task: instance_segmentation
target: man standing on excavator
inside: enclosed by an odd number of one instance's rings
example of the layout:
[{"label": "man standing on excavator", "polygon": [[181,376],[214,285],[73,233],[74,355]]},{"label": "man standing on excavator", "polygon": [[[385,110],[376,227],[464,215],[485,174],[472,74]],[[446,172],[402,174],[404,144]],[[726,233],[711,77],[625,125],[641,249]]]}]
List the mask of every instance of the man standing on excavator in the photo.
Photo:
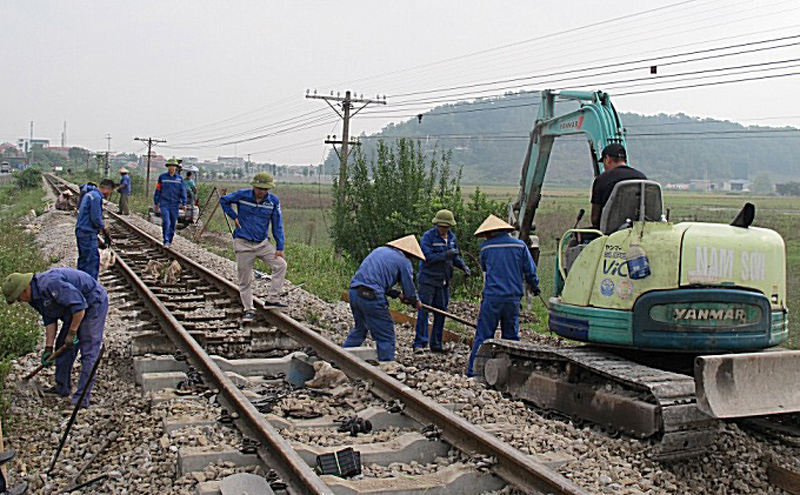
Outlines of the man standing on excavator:
[{"label": "man standing on excavator", "polygon": [[602,152],[601,159],[605,170],[593,181],[591,200],[592,208],[591,217],[592,225],[595,229],[599,229],[603,208],[617,183],[626,180],[646,180],[647,178],[643,173],[626,165],[627,157],[625,147],[618,143],[613,143],[606,146]]}]

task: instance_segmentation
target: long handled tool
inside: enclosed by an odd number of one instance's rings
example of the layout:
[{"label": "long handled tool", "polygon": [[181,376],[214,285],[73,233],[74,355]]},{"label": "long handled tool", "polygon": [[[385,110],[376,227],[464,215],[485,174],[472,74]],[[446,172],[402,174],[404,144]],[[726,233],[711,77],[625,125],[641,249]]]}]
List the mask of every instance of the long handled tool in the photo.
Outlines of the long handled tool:
[{"label": "long handled tool", "polygon": [[423,309],[431,312],[436,313],[468,326],[473,328],[477,328],[477,324],[475,323],[448,312],[431,306],[423,303],[421,305]]},{"label": "long handled tool", "polygon": [[[78,486],[78,480],[80,477],[97,458],[100,454],[106,450],[118,437],[118,433],[115,431],[110,433],[106,440],[94,454],[83,464],[72,478],[71,485]],[[74,487],[73,490],[69,490],[68,493],[74,490]]]},{"label": "long handled tool", "polygon": [[[27,382],[41,371],[45,366],[45,364],[40,364],[29,373],[23,377],[22,381]],[[66,352],[70,347],[63,345],[49,357],[48,361],[53,361],[60,356]]]},{"label": "long handled tool", "polygon": [[82,407],[83,401],[88,391],[89,386],[92,382],[104,353],[105,347],[106,346],[102,345],[97,358],[91,369],[90,374],[82,391],[79,398],[76,403],[71,416],[68,422],[63,435],[49,467],[46,474],[49,475],[52,471],[58,459],[76,418],[78,411]]}]

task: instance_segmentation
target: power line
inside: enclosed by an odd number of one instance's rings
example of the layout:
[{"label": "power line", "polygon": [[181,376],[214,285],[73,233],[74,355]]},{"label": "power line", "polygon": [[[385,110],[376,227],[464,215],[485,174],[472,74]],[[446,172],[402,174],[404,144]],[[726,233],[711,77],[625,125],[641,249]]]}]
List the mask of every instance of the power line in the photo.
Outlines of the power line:
[{"label": "power line", "polygon": [[[574,69],[500,80],[490,81],[466,85],[394,95],[395,97],[448,91],[516,82],[535,80],[548,77],[587,72],[635,64],[647,63],[647,66],[640,66],[624,69],[617,69],[613,71],[608,71],[581,77],[589,77],[648,69],[654,65],[663,67],[709,60],[795,46],[800,45],[800,41],[772,47],[764,47],[747,50],[742,50],[735,52],[702,57],[686,60],[658,63],[661,60],[721,51],[737,48],[800,38],[800,34],[789,36],[701,50],[692,51],[657,57],[643,58],[632,61],[600,65]],[[492,89],[511,89],[511,87]],[[408,103],[401,100],[399,104]],[[451,97],[460,95],[447,95]]]},{"label": "power line", "polygon": [[431,67],[488,53],[499,51],[511,47],[518,46],[556,37],[565,34],[573,34],[594,27],[601,25],[606,25],[620,21],[637,17],[652,13],[669,9],[696,2],[698,0],[684,0],[675,3],[617,17],[600,21],[590,23],[585,25],[548,34],[491,48],[440,60],[402,69],[390,71],[376,75],[349,81],[341,84],[350,84],[387,76],[392,75],[406,73],[413,70],[417,70],[426,69]]}]

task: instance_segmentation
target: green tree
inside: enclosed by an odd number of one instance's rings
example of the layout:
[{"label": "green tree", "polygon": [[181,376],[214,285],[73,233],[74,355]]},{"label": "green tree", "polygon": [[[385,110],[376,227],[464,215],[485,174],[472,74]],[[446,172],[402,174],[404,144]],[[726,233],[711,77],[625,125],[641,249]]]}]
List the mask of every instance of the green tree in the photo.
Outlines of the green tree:
[{"label": "green tree", "polygon": [[425,153],[420,145],[409,139],[401,139],[389,144],[379,141],[376,154],[370,160],[358,149],[348,167],[348,179],[343,185],[334,180],[334,201],[331,234],[335,248],[357,260],[362,259],[373,249],[393,239],[413,233],[418,237],[432,226],[431,221],[436,211],[443,208],[452,210],[458,221],[454,231],[458,238],[461,251],[471,268],[477,269],[477,256],[467,253],[477,253],[478,242],[473,235],[474,230],[491,213],[503,216],[506,207],[499,202],[489,200],[479,189],[465,203],[460,186],[461,171],[454,172],[451,166],[449,151],[436,150],[432,153]]}]

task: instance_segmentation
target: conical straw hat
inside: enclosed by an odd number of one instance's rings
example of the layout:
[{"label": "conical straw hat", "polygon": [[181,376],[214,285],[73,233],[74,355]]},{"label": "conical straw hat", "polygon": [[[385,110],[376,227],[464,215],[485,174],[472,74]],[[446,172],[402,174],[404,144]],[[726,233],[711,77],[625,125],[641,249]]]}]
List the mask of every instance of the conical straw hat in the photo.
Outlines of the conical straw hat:
[{"label": "conical straw hat", "polygon": [[388,242],[386,245],[393,247],[418,258],[425,261],[425,257],[415,236],[413,235],[408,235],[401,238]]},{"label": "conical straw hat", "polygon": [[489,232],[501,230],[514,230],[514,227],[494,215],[490,215],[479,227],[474,234],[476,236]]}]

